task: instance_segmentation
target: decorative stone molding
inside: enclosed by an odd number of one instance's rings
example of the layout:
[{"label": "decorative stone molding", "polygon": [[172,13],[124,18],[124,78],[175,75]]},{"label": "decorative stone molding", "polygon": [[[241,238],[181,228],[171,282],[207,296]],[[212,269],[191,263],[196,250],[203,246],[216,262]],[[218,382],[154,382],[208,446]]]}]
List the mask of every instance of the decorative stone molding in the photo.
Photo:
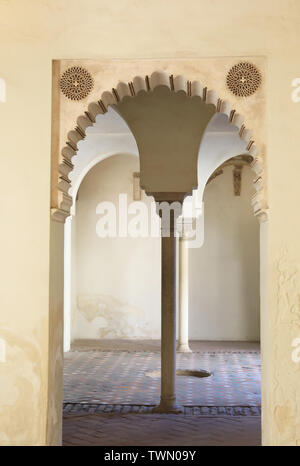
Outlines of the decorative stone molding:
[{"label": "decorative stone molding", "polygon": [[254,182],[255,193],[252,198],[251,203],[253,208],[254,214],[258,217],[260,222],[264,222],[268,220],[268,207],[265,194],[265,187],[266,181],[265,183],[264,168],[264,162],[261,156],[256,156],[250,166],[256,175]]},{"label": "decorative stone molding", "polygon": [[51,208],[51,219],[55,221],[60,223],[64,223],[66,219],[70,214],[70,212],[66,211],[65,211],[62,209]]},{"label": "decorative stone molding", "polygon": [[87,128],[93,125],[98,114],[105,114],[109,106],[116,106],[125,98],[134,98],[140,92],[150,92],[157,87],[161,86],[165,86],[175,93],[182,92],[191,98],[196,97],[206,104],[213,106],[214,112],[224,114],[228,119],[231,124],[239,129],[239,136],[248,143],[246,150],[252,159],[251,166],[262,182],[253,184],[260,194],[254,196],[252,201],[255,215],[259,216],[266,213],[267,208],[263,193],[264,187],[263,160],[258,154],[258,150],[252,139],[251,131],[247,129],[243,123],[243,117],[234,110],[229,101],[221,99],[214,90],[209,90],[198,81],[189,81],[182,75],[177,76],[169,75],[162,71],[156,71],[149,76],[142,77],[137,75],[133,80],[127,83],[123,82],[119,82],[117,86],[110,91],[106,91],[102,93],[100,100],[90,103],[85,114],[78,117],[76,127],[68,133],[68,140],[63,148],[61,152],[61,163],[59,164],[58,195],[58,206],[53,210],[55,218],[58,218],[57,210],[60,210],[59,218],[66,218],[70,213],[71,199],[68,193],[71,183],[68,177],[73,168],[72,159],[76,154],[78,147],[77,145],[79,141],[85,138]]},{"label": "decorative stone molding", "polygon": [[177,232],[179,236],[180,240],[184,241],[187,240],[187,241],[194,238],[193,237],[195,234],[195,218],[190,218],[180,217],[177,221]]},{"label": "decorative stone molding", "polygon": [[207,185],[217,177],[223,174],[223,172],[224,172],[222,168],[217,168],[209,178],[206,184]]},{"label": "decorative stone molding", "polygon": [[239,167],[248,166],[255,172],[256,176],[253,182],[254,188],[256,192],[252,197],[251,202],[255,216],[257,216],[260,222],[268,221],[268,208],[266,200],[264,190],[265,186],[264,175],[263,160],[260,156],[254,157],[243,154],[229,159],[220,166],[215,171],[208,180],[207,184],[209,183],[218,176],[222,174],[225,167],[238,165]]},{"label": "decorative stone molding", "polygon": [[60,87],[63,94],[68,98],[72,100],[80,100],[85,98],[90,92],[93,87],[93,79],[91,75],[87,70],[83,68],[78,66],[73,66],[75,67],[68,68],[62,75],[60,79]]},{"label": "decorative stone molding", "polygon": [[256,66],[251,63],[247,62],[240,62],[232,67],[228,72],[226,81],[228,87],[233,94],[240,97],[247,97],[255,93],[259,87],[261,83],[261,75],[259,71]]},{"label": "decorative stone molding", "polygon": [[241,192],[242,174],[243,165],[235,165],[233,171],[233,176],[234,194],[236,196],[240,196]]},{"label": "decorative stone molding", "polygon": [[141,200],[141,196],[140,177],[140,173],[138,172],[134,172],[133,175],[133,199],[134,201],[138,201]]},{"label": "decorative stone molding", "polygon": [[[264,188],[263,163],[261,157],[254,157],[244,154],[229,159],[216,169],[208,180],[207,185],[217,177],[223,174],[223,169],[227,167],[232,166],[236,167],[238,165],[241,170],[243,166],[250,166],[257,176],[254,180],[253,184],[256,192],[252,197],[251,202],[253,209],[254,213],[258,218],[260,222],[267,221],[268,217],[268,207],[265,199]],[[234,187],[237,191],[237,196],[240,189],[239,182],[240,184],[242,179],[238,180],[236,178],[235,182],[238,183]]]}]

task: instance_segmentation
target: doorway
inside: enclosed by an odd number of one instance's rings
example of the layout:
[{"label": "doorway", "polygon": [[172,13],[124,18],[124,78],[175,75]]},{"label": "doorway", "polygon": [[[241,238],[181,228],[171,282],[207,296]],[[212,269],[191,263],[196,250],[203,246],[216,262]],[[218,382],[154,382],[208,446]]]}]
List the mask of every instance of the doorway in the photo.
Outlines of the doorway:
[{"label": "doorway", "polygon": [[[71,302],[71,315],[66,319],[73,327],[72,331],[65,326],[65,334],[71,334],[71,351],[65,354],[64,431],[64,444],[114,444],[116,423],[123,422],[117,443],[131,444],[137,441],[137,431],[147,433],[154,417],[151,410],[159,403],[160,375],[160,333],[159,329],[160,307],[160,240],[156,238],[129,238],[100,238],[97,234],[97,206],[102,202],[118,203],[119,196],[126,194],[131,202],[134,198],[134,175],[139,169],[137,156],[126,153],[101,157],[92,145],[98,145],[103,135],[97,135],[97,121],[91,133],[95,140],[91,142],[88,134],[77,155],[79,164],[82,157],[89,161],[89,170],[82,168],[73,210],[71,233],[64,236],[72,241],[65,251],[72,251],[71,260],[66,257],[65,265],[71,268],[72,281],[65,276],[65,283],[74,283],[69,290],[72,297],[66,300],[67,308]],[[259,225],[251,210],[251,184],[253,176],[249,166],[245,163],[238,193],[234,181],[234,168],[242,160],[235,157],[215,175],[211,176],[204,191],[205,217],[205,239],[202,247],[190,249],[190,340],[191,354],[177,354],[177,399],[184,407],[183,418],[169,415],[155,417],[156,423],[162,424],[159,430],[160,442],[190,442],[192,438],[200,444],[260,444],[260,376],[259,345],[254,341],[259,339]],[[207,132],[212,151],[217,152],[223,122],[220,118]],[[99,430],[96,435],[87,437],[89,423],[99,423]],[[179,426],[183,419],[184,428],[177,434],[170,438],[170,424]],[[227,142],[227,156],[233,155],[237,147]],[[135,292],[121,300],[115,293],[129,291]],[[208,371],[208,378],[197,377],[199,369]],[[135,297],[146,300],[139,307],[134,302]],[[72,435],[79,425],[82,436]],[[143,201],[151,204],[151,199],[142,193]],[[112,112],[108,115],[112,122],[118,117]],[[214,434],[225,427],[226,435]],[[149,440],[141,435],[140,441],[144,444]],[[197,426],[197,437],[190,437]],[[93,163],[89,152],[95,153]],[[207,438],[207,427],[212,437]],[[105,432],[100,426],[106,424]],[[110,288],[108,293],[104,281]]]}]

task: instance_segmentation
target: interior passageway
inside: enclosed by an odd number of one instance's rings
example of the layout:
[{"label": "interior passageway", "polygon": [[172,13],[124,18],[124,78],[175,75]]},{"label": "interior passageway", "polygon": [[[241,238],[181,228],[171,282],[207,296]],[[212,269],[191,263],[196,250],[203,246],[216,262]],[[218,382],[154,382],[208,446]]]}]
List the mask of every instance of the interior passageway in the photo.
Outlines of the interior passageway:
[{"label": "interior passageway", "polygon": [[[94,125],[88,130],[86,139],[80,143],[71,178],[73,199],[72,216],[66,221],[65,238],[65,310],[64,443],[82,445],[131,445],[226,444],[260,444],[260,357],[259,342],[259,225],[253,214],[251,203],[253,175],[250,165],[253,159],[247,149],[247,142],[240,138],[238,128],[230,123],[225,115],[217,114],[212,117],[204,132],[198,154],[198,189],[184,200],[182,213],[177,220],[176,229],[184,229],[179,241],[176,237],[174,225],[169,231],[169,236],[159,237],[165,226],[163,221],[159,222],[155,202],[163,199],[159,193],[149,197],[141,187],[140,176],[142,172],[136,138],[120,115],[111,107],[107,114],[98,116]],[[127,225],[138,224],[136,207],[153,214],[158,222],[158,233],[130,235],[123,231],[125,213]],[[198,218],[200,227],[193,245],[182,254],[182,245],[186,243],[186,227]],[[113,227],[114,235],[103,235],[103,225]],[[108,216],[108,205],[115,215]],[[175,359],[176,337],[178,341],[177,354]]]}]

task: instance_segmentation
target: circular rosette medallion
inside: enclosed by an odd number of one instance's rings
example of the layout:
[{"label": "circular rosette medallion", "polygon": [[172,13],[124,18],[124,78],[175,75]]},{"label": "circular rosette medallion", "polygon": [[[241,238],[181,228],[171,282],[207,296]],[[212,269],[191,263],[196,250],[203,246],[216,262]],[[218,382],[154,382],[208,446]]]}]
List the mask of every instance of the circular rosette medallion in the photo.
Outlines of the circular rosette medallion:
[{"label": "circular rosette medallion", "polygon": [[90,92],[93,87],[93,79],[91,75],[87,70],[83,68],[78,66],[73,67],[69,68],[62,74],[60,81],[60,87],[63,94],[68,98],[72,100],[80,100],[85,98]]},{"label": "circular rosette medallion", "polygon": [[259,71],[253,64],[246,62],[241,62],[230,69],[227,75],[227,85],[228,87],[234,95],[244,97],[250,96],[256,92],[261,83],[261,75]]}]

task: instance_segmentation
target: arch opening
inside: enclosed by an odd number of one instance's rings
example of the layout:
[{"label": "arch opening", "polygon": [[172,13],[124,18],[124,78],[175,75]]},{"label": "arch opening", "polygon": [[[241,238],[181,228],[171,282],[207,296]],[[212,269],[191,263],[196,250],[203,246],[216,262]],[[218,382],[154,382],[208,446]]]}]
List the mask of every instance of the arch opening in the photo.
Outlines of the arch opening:
[{"label": "arch opening", "polygon": [[[203,90],[202,97],[198,96],[200,100],[208,104],[210,107],[212,117],[207,124],[203,126],[203,132],[197,152],[196,172],[198,175],[196,185],[196,189],[202,188],[202,195],[206,186],[219,175],[218,171],[225,167],[238,161],[241,164],[249,164],[260,176],[259,191],[263,190],[263,180],[262,182],[263,169],[262,161],[258,155],[254,143],[250,138],[249,133],[243,125],[239,117],[231,110],[228,115],[219,110],[227,106],[218,99],[215,106],[210,100],[214,102],[215,96],[208,91]],[[223,152],[220,158],[216,158],[205,166],[201,153],[205,153],[206,149],[209,145],[209,133],[213,132],[215,121],[219,118],[219,124],[230,125],[233,129],[230,133],[230,137],[234,137],[241,142],[235,152],[229,152],[223,148]],[[83,174],[81,180],[77,170],[77,184],[75,183],[76,173],[76,163],[73,164],[73,168],[70,172],[71,183],[67,194],[74,196],[86,174],[90,172],[96,164],[116,154],[115,149],[101,154],[97,154],[96,158],[91,158],[85,168],[86,172]],[[97,104],[100,109],[103,110],[103,101],[107,102],[107,112],[99,112],[101,117],[117,110],[119,102],[124,101],[124,103],[131,100],[136,97],[136,93],[130,96],[125,94],[121,98],[119,92],[113,91],[112,96],[115,100],[111,101],[107,94]],[[187,83],[187,93],[181,89],[176,91],[170,83],[170,89],[166,91],[167,85],[161,82],[153,88],[139,90],[140,95],[144,96],[157,88],[156,92],[158,97],[165,94],[169,96],[174,92],[179,94],[180,97],[191,98],[191,85]],[[126,131],[120,138],[120,145],[124,146],[124,140],[130,140],[131,147],[135,149],[129,153],[135,152],[135,155],[140,157],[141,148],[137,141],[134,131]],[[219,144],[222,145],[229,137],[225,128],[219,133],[226,133],[219,136]],[[254,209],[256,215],[263,219],[265,213],[262,208]],[[84,129],[85,135],[89,135],[89,131],[88,126]],[[54,218],[57,214],[58,210],[52,211]],[[78,121],[83,127],[83,121],[81,117]],[[91,126],[91,135],[96,126]],[[194,181],[190,181],[190,187],[194,186]],[[131,125],[125,123],[126,127],[131,129]],[[75,132],[80,133],[79,125]],[[199,174],[203,175],[199,183]],[[61,218],[63,219],[67,212],[65,211]],[[87,114],[84,118],[91,119]],[[101,136],[103,142],[105,135]],[[82,143],[78,141],[78,147]],[[147,192],[153,193],[152,189]],[[117,113],[122,115],[122,111]],[[208,138],[207,142],[204,141]]]}]

